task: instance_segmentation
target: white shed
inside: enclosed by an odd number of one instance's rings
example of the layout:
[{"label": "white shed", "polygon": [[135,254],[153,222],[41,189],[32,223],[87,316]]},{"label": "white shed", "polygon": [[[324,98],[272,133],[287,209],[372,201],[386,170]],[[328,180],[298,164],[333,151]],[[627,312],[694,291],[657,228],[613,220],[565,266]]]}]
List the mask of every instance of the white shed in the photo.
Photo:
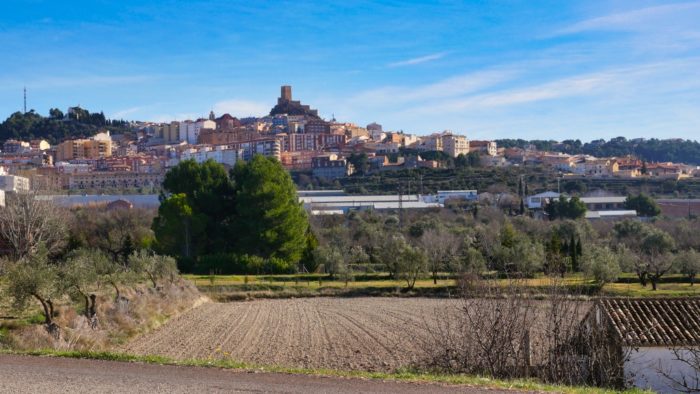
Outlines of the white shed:
[{"label": "white shed", "polygon": [[688,390],[685,385],[700,391],[700,298],[683,298],[647,299],[605,299],[598,303],[595,318],[597,325],[616,336],[613,341],[625,357],[623,361],[624,380],[629,385],[662,393],[674,393]]}]

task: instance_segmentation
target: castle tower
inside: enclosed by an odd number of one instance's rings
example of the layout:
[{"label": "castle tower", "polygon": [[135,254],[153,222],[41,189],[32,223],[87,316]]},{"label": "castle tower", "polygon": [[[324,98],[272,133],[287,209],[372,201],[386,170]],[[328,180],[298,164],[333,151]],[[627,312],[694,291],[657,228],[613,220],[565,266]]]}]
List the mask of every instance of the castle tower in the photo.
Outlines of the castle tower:
[{"label": "castle tower", "polygon": [[280,98],[284,101],[291,101],[292,99],[292,90],[291,86],[287,85],[283,85],[281,88],[281,94]]}]

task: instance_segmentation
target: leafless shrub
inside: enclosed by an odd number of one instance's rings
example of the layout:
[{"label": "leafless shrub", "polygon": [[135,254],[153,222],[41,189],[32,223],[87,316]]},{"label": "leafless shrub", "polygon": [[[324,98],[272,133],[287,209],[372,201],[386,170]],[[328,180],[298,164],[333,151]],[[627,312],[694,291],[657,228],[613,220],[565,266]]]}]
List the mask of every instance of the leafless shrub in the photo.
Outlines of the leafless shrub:
[{"label": "leafless shrub", "polygon": [[461,281],[461,302],[459,307],[436,312],[435,321],[426,328],[428,335],[424,345],[427,367],[453,373],[483,374],[498,378],[533,377],[550,382],[568,384],[583,384],[620,387],[622,383],[622,363],[624,356],[610,333],[598,326],[586,324],[593,306],[592,302],[570,292],[560,280],[552,279],[544,294],[533,295],[519,280],[500,281],[479,279],[476,275],[467,275]]},{"label": "leafless shrub", "polygon": [[525,288],[516,281],[512,281],[506,286],[501,286],[495,281],[478,279],[474,276],[468,276],[462,282],[462,301],[457,311],[445,311],[438,317],[436,327],[430,329],[426,349],[432,349],[429,362],[431,367],[453,372],[484,374],[496,377],[508,378],[520,375],[517,367],[527,364],[523,361],[529,358],[528,349],[524,346],[527,342],[528,330],[534,318],[533,302],[531,298],[520,296]]},{"label": "leafless shrub", "polygon": [[35,193],[16,193],[7,197],[6,207],[0,210],[0,236],[10,247],[14,261],[37,252],[39,248],[45,248],[49,254],[57,253],[64,245],[67,235],[66,221],[62,211],[47,201],[37,200]]},{"label": "leafless shrub", "polygon": [[663,366],[659,366],[659,372],[668,382],[670,387],[675,391],[687,393],[695,393],[700,392],[700,348],[683,346],[685,347],[674,347],[672,350],[673,358],[681,364],[682,371],[674,370]]}]

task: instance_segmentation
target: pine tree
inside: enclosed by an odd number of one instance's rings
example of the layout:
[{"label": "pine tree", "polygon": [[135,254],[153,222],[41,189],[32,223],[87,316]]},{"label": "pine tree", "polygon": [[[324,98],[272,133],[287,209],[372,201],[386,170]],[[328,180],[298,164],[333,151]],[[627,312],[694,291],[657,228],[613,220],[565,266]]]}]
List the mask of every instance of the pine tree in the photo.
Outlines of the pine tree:
[{"label": "pine tree", "polygon": [[238,252],[267,258],[278,258],[290,263],[297,263],[303,256],[307,243],[307,235],[309,231],[309,223],[305,211],[298,201],[295,186],[289,174],[276,159],[257,155],[248,162],[238,162],[231,172],[235,190],[236,216],[232,222],[239,239]]}]

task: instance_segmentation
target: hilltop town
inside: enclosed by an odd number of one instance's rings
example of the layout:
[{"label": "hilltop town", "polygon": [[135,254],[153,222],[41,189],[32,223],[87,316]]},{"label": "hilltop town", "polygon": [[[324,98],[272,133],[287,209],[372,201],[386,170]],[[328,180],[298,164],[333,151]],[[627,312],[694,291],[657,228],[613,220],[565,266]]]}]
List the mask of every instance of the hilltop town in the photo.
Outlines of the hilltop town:
[{"label": "hilltop town", "polygon": [[[414,208],[427,207],[439,200],[438,191],[456,183],[429,182],[431,174],[458,168],[480,169],[483,178],[490,178],[489,172],[500,171],[519,178],[521,190],[523,179],[531,188],[517,192],[522,202],[493,197],[499,200],[509,200],[512,209],[518,210],[518,204],[534,210],[540,208],[538,197],[548,199],[563,192],[581,194],[587,189],[598,190],[599,195],[587,196],[623,216],[621,201],[632,191],[650,191],[635,186],[657,183],[659,195],[678,198],[678,181],[697,179],[700,174],[697,164],[649,161],[638,155],[629,154],[607,157],[596,157],[586,152],[603,152],[600,140],[582,146],[580,141],[549,142],[518,140],[470,140],[468,135],[447,130],[424,135],[385,130],[381,124],[371,123],[364,128],[353,123],[321,119],[317,110],[292,98],[292,86],[282,86],[276,104],[266,116],[239,118],[231,115],[210,113],[206,118],[162,123],[105,119],[103,113],[91,113],[81,107],[70,107],[65,113],[54,108],[47,119],[33,113],[15,113],[5,124],[2,135],[16,136],[3,141],[0,156],[2,187],[5,192],[32,190],[44,194],[158,194],[167,171],[186,159],[200,163],[210,159],[231,169],[239,160],[248,161],[255,155],[274,157],[291,173],[300,189],[333,189],[337,198],[342,190],[355,194],[396,194],[388,208],[411,207],[410,201],[415,201]],[[497,182],[457,173],[445,173],[444,178],[456,179],[462,195],[476,200],[476,190],[490,191]],[[368,204],[376,208],[383,205],[372,196],[343,199],[344,203],[333,205],[318,196],[305,198],[302,194],[299,199],[345,210],[351,205]],[[20,119],[36,119],[32,126],[17,127]],[[620,138],[609,142],[619,151]],[[405,197],[405,205],[399,194],[420,193]],[[686,187],[688,193],[696,191],[693,187]],[[25,141],[23,135],[34,137]]]}]

